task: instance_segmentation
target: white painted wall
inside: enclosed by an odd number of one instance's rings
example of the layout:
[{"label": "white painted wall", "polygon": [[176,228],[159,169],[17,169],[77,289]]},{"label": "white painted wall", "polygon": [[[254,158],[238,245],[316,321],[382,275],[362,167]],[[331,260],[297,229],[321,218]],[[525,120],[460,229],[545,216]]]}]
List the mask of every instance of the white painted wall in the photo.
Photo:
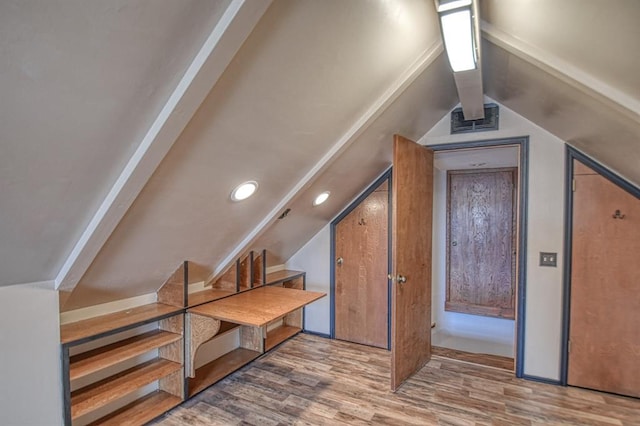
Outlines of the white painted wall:
[{"label": "white painted wall", "polygon": [[[500,130],[472,134],[450,135],[450,122],[448,114],[419,141],[424,145],[525,136],[529,136],[529,171],[527,240],[526,309],[524,363],[524,374],[557,380],[560,373],[562,298],[564,188],[564,142],[553,135],[500,104]],[[558,252],[558,268],[538,267],[538,256],[541,251]],[[487,97],[484,102],[496,102]]]},{"label": "white painted wall", "polygon": [[330,225],[327,225],[312,238],[295,254],[287,261],[286,265],[287,269],[301,270],[306,272],[306,289],[312,291],[326,292],[327,296],[309,305],[305,309],[305,329],[313,332],[325,334],[330,334]]},{"label": "white painted wall", "polygon": [[436,325],[432,332],[432,345],[477,353],[484,353],[510,357],[514,356],[515,321],[511,320],[445,311],[446,287],[446,221],[447,179],[446,170],[440,170],[436,167],[434,177],[433,248],[432,281],[432,318]]},{"label": "white painted wall", "polygon": [[63,423],[59,327],[58,295],[51,284],[46,287],[27,285],[4,287],[0,289],[0,425],[56,425]]}]

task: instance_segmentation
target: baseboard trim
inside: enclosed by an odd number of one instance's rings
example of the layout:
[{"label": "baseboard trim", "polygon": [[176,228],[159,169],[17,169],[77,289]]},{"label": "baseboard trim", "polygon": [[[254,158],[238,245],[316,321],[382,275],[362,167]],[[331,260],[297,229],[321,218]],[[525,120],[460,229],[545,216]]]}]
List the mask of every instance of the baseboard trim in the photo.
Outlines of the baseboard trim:
[{"label": "baseboard trim", "polygon": [[523,374],[522,378],[526,380],[542,383],[559,386],[562,386],[561,380],[545,378],[531,375]]},{"label": "baseboard trim", "polygon": [[308,330],[303,330],[303,333],[324,338],[331,339],[331,338],[330,334],[317,332]]}]

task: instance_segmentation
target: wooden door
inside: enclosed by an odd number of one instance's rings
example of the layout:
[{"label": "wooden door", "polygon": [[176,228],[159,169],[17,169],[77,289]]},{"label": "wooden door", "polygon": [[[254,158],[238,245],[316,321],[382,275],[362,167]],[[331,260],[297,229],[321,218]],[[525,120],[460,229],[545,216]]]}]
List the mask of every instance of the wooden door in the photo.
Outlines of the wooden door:
[{"label": "wooden door", "polygon": [[568,370],[568,384],[614,393],[640,397],[640,267],[638,261],[640,250],[640,200],[585,166],[576,162],[574,177],[572,246],[571,275],[570,344]]},{"label": "wooden door", "polygon": [[420,369],[431,359],[431,273],[433,185],[433,152],[403,137],[396,135],[394,139],[393,152],[392,203],[392,344],[391,371],[391,389],[395,390],[409,377]]},{"label": "wooden door", "polygon": [[516,192],[517,168],[500,168],[502,169],[466,170],[447,171],[448,190],[447,205],[447,276],[445,310],[449,311],[511,319],[515,319],[515,282],[516,260],[515,239],[516,217]]},{"label": "wooden door", "polygon": [[384,348],[388,347],[388,241],[388,181],[385,181],[369,195],[353,210],[336,225],[335,244],[336,263],[335,268],[335,338],[352,342]]}]

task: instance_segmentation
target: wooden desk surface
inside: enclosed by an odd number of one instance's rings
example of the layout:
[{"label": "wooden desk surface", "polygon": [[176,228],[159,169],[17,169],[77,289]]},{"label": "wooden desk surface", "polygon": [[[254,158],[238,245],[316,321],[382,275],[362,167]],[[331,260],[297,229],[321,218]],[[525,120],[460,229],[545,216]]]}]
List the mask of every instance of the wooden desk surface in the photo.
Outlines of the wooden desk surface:
[{"label": "wooden desk surface", "polygon": [[325,296],[325,293],[307,291],[303,290],[267,286],[255,289],[189,309],[189,312],[221,320],[244,325],[260,327]]}]

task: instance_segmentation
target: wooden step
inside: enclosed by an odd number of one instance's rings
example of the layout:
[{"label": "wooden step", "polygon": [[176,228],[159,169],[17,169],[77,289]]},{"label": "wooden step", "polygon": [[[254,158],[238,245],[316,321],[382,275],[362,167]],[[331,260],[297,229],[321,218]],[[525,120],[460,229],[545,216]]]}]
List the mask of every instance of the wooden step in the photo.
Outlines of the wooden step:
[{"label": "wooden step", "polygon": [[136,426],[145,424],[178,405],[183,401],[180,398],[162,391],[155,391],[112,413],[90,424],[90,426]]},{"label": "wooden step", "polygon": [[74,356],[70,358],[70,368],[69,372],[70,380],[74,380],[112,366],[173,342],[180,340],[182,336],[177,334],[159,330],[155,330],[90,351]]},{"label": "wooden step", "polygon": [[265,343],[265,351],[269,350],[300,332],[302,328],[286,325],[282,325],[278,327],[271,330],[267,333],[267,337]]},{"label": "wooden step", "polygon": [[93,339],[120,330],[124,330],[138,325],[142,325],[160,319],[165,318],[175,313],[182,311],[182,308],[167,305],[160,303],[153,303],[151,304],[138,307],[67,324],[61,325],[61,344],[68,344],[72,343],[77,344],[89,339]]},{"label": "wooden step", "polygon": [[71,418],[75,419],[122,397],[163,377],[180,370],[182,366],[180,364],[163,359],[155,359],[125,371],[121,373],[78,390],[71,393]]},{"label": "wooden step", "polygon": [[196,370],[196,377],[189,380],[189,396],[193,396],[213,384],[250,362],[262,354],[258,352],[242,348],[238,348],[230,352],[201,367]]}]

